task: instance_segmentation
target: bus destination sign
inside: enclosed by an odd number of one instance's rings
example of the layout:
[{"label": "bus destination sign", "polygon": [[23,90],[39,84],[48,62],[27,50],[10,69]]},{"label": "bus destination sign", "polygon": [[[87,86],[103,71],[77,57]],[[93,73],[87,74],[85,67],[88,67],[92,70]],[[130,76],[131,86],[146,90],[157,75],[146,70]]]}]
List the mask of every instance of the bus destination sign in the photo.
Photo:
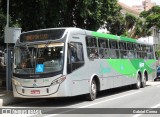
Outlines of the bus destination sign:
[{"label": "bus destination sign", "polygon": [[20,38],[20,42],[28,42],[43,41],[50,40],[54,40],[62,38],[62,37],[64,33],[65,29],[54,29],[52,30],[43,30],[32,32],[28,32],[21,34]]}]

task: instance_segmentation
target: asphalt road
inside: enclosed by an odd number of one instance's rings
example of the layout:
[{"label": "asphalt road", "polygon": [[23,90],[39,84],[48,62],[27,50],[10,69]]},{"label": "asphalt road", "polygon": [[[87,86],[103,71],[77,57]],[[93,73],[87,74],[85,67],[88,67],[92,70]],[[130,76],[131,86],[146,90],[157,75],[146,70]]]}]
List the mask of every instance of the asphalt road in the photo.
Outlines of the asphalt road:
[{"label": "asphalt road", "polygon": [[110,90],[102,91],[98,96],[96,100],[92,101],[86,101],[84,97],[85,96],[80,96],[65,98],[49,99],[51,100],[43,99],[37,99],[36,101],[28,103],[23,103],[10,106],[5,106],[9,108],[11,108],[10,107],[23,110],[24,109],[32,107],[32,109],[38,110],[42,110],[43,115],[33,115],[37,113],[26,115],[23,116],[29,116],[34,117],[38,116],[39,117],[58,117],[62,116],[63,117],[65,113],[65,117],[73,117],[77,116],[79,117],[83,116],[90,117],[109,117],[107,116],[116,117],[151,117],[156,117],[160,116],[160,109],[153,109],[155,108],[160,108],[160,81],[152,82],[154,81],[150,82],[147,82],[147,86],[144,88],[138,89],[138,90],[127,87],[118,88]]}]

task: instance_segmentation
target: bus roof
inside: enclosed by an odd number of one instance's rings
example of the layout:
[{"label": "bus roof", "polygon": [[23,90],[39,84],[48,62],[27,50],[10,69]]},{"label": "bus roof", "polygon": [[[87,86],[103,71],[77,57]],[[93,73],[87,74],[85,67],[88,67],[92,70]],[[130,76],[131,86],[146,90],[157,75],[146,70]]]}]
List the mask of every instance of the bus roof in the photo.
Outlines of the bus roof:
[{"label": "bus roof", "polygon": [[110,34],[103,33],[92,31],[87,30],[79,28],[73,27],[61,27],[59,28],[50,28],[44,29],[34,30],[21,33],[24,34],[31,33],[33,32],[46,31],[60,29],[65,30],[64,34],[66,31],[77,33],[79,32],[80,34],[80,31],[83,35],[85,32],[87,36],[88,35],[102,38],[103,38],[116,40],[129,42],[138,43],[152,45],[151,43],[142,42],[135,39],[123,36],[119,36]]},{"label": "bus roof", "polygon": [[102,33],[96,32],[92,32],[92,35],[98,37],[105,38],[118,40],[119,38],[119,37],[115,35]]},{"label": "bus roof", "polygon": [[152,43],[144,42],[131,38],[123,36],[118,36],[110,34],[108,34],[97,32],[91,31],[91,35],[97,37],[109,39],[115,39],[116,40],[128,42],[137,43],[150,45],[154,45]]}]

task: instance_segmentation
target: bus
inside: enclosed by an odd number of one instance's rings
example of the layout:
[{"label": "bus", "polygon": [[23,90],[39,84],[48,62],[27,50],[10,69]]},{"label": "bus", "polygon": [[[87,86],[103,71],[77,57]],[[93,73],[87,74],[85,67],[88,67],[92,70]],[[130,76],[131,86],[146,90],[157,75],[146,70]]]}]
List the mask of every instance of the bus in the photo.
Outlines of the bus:
[{"label": "bus", "polygon": [[13,91],[14,97],[25,98],[46,98],[63,97],[67,97],[81,95],[85,95],[88,100],[92,100],[96,99],[97,93],[100,91],[113,88],[125,86],[129,85],[133,86],[137,89],[142,88],[146,86],[146,81],[151,80],[156,77],[156,61],[152,43],[150,44],[142,43],[134,39],[126,37],[107,34],[71,27],[66,28],[53,28],[37,30],[30,31],[22,33],[16,43],[14,49],[13,76],[12,81]]}]

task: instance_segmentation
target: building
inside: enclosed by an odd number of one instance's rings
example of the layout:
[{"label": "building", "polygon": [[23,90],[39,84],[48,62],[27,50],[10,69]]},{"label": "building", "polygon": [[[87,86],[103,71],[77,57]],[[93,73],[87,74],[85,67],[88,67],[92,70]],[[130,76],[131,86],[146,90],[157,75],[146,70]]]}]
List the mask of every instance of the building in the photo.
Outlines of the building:
[{"label": "building", "polygon": [[120,2],[117,3],[122,7],[121,13],[124,14],[128,13],[133,15],[137,17],[139,17],[139,15],[141,11],[136,10],[131,7],[124,4]]},{"label": "building", "polygon": [[132,6],[132,10],[133,9],[137,11],[142,12],[144,9],[143,5],[136,5]]},{"label": "building", "polygon": [[151,0],[144,0],[142,3],[142,5],[144,9],[144,10],[148,11],[150,9],[154,6],[156,6],[156,3],[152,3]]},{"label": "building", "polygon": [[151,0],[144,0],[141,5],[133,5],[132,8],[133,9],[137,11],[141,11],[139,12],[146,10],[147,11],[153,7],[154,6],[156,6],[156,3],[152,3]]}]

